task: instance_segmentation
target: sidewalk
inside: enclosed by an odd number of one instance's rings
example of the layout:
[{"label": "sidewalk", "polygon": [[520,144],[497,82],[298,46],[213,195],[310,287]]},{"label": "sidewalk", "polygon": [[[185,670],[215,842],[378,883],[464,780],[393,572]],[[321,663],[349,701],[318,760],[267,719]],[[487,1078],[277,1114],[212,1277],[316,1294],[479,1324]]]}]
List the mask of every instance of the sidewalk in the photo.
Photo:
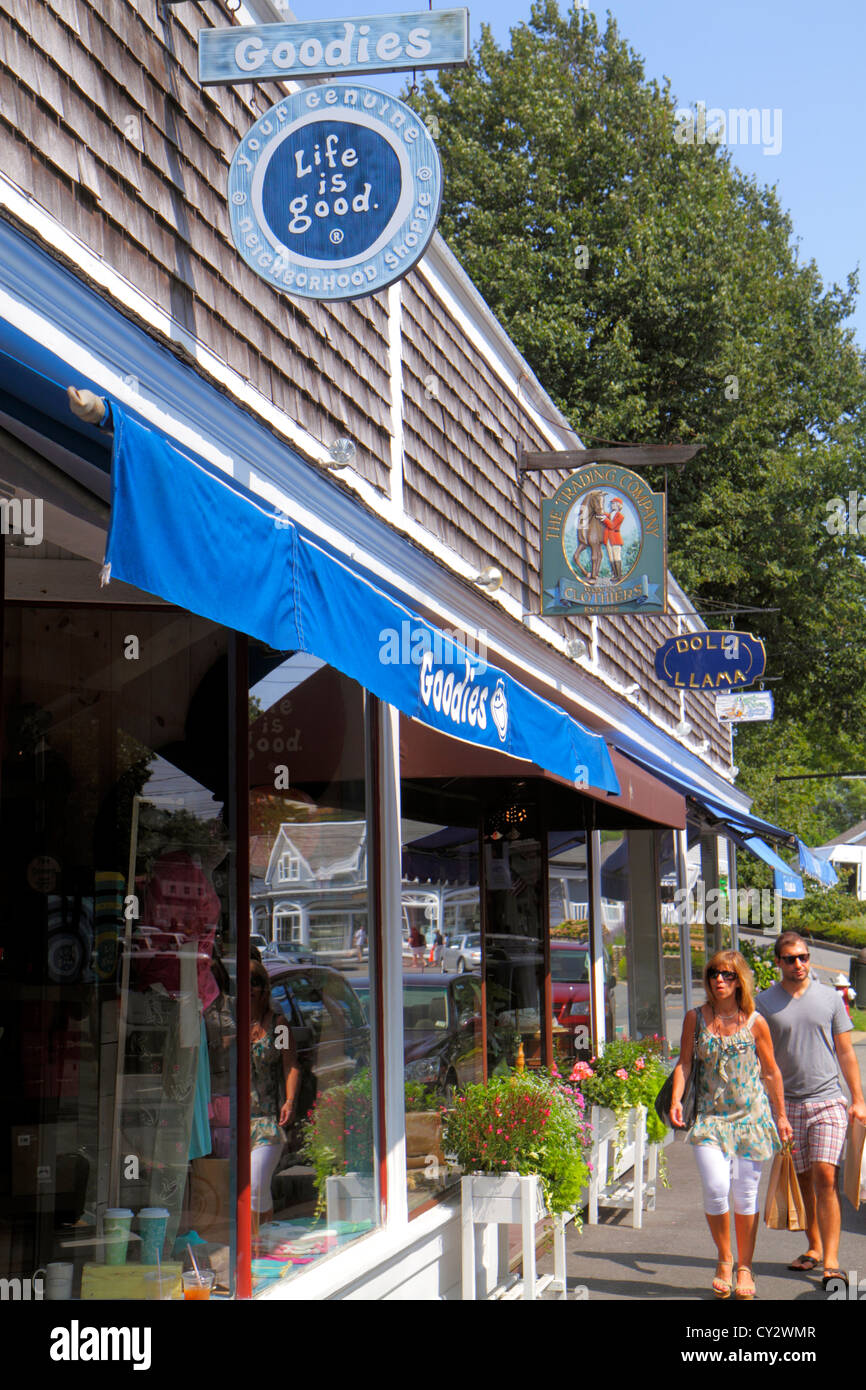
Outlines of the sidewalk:
[{"label": "sidewalk", "polygon": [[[579,1235],[569,1225],[566,1238],[569,1295],[574,1298],[577,1285],[586,1287],[589,1300],[717,1301],[710,1287],[715,1270],[715,1252],[702,1210],[700,1183],[690,1145],[680,1136],[664,1151],[668,1161],[670,1188],[659,1190],[655,1212],[644,1212],[642,1229],[632,1229],[631,1211],[601,1210],[599,1226],[585,1225]],[[784,1266],[807,1248],[804,1234],[768,1230],[761,1222],[753,1265],[758,1299],[806,1302],[827,1302],[820,1280],[821,1268],[811,1274],[788,1272]],[[852,1279],[866,1279],[866,1202],[857,1213],[843,1196],[840,1264]],[[856,1034],[861,1073],[866,1069],[866,1039]],[[552,1250],[539,1257],[539,1272],[553,1272]],[[761,1212],[769,1173],[767,1163],[761,1187]]]}]

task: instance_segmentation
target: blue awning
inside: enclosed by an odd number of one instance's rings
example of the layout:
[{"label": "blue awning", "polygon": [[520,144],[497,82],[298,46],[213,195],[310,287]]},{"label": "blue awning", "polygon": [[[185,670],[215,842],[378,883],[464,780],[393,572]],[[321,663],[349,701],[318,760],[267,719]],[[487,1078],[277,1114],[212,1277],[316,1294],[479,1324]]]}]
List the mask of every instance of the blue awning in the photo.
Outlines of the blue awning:
[{"label": "blue awning", "polygon": [[606,743],[558,708],[483,660],[381,590],[370,577],[231,479],[111,402],[114,425],[111,521],[106,558],[113,576],[201,616],[264,641],[277,651],[304,651],[323,660],[396,708],[444,733],[530,761],[576,785],[588,785],[617,795],[620,790]]},{"label": "blue awning", "polygon": [[750,835],[745,837],[729,832],[732,840],[738,845],[760,859],[774,870],[774,890],[781,898],[801,900],[805,897],[805,891],[802,878],[784,862],[778,854],[759,837]]},{"label": "blue awning", "polygon": [[828,888],[838,884],[838,876],[831,863],[821,858],[798,839],[797,843],[798,849],[799,864],[804,873],[820,882]]},{"label": "blue awning", "polygon": [[732,827],[742,834],[757,834],[791,844],[796,838],[793,833],[775,826],[742,810],[734,804],[727,802],[721,794],[708,792],[681,772],[671,767],[661,754],[652,755],[642,748],[639,752],[633,751],[630,743],[618,736],[615,746],[668,785],[696,803],[712,817]]}]

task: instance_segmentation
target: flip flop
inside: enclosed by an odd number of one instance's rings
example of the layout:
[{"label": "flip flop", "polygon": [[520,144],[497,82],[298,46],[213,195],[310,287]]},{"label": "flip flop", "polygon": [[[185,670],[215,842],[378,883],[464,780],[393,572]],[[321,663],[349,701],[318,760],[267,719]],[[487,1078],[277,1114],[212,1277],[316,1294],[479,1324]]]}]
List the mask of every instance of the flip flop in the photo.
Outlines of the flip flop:
[{"label": "flip flop", "polygon": [[825,1270],[822,1279],[822,1285],[826,1291],[829,1282],[838,1280],[842,1282],[847,1289],[849,1285],[847,1275],[842,1270],[833,1268]]},{"label": "flip flop", "polygon": [[813,1270],[822,1263],[821,1258],[812,1256],[808,1254],[804,1254],[786,1267],[790,1270],[800,1272],[805,1272]]}]

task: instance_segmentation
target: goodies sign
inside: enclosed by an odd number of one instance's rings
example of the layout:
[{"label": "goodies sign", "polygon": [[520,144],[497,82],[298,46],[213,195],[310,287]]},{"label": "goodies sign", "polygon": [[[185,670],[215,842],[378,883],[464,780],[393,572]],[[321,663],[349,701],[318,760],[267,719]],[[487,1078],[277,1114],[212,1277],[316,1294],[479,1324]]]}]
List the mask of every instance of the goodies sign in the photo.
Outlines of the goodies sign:
[{"label": "goodies sign", "polygon": [[286,98],[263,115],[241,141],[230,167],[228,189],[232,234],[238,251],[253,270],[278,290],[317,300],[348,300],[372,294],[403,277],[422,256],[437,226],[442,196],[441,166],[434,142],[414,112],[400,101],[367,86],[316,86]]}]

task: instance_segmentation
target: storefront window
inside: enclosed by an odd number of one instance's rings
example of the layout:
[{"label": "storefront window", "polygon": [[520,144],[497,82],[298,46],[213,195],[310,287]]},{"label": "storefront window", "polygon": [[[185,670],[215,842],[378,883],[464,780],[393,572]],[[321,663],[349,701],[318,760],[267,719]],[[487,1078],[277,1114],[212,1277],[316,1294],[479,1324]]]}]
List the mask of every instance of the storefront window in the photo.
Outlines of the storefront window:
[{"label": "storefront window", "polygon": [[521,1052],[526,1066],[539,1067],[549,1064],[549,1021],[545,1004],[546,860],[539,836],[537,807],[515,795],[486,816],[483,835],[485,899],[484,930],[484,966],[487,1000],[487,1062],[489,1074],[505,1073],[516,1063]]},{"label": "storefront window", "polygon": [[606,1035],[610,1038],[627,1038],[632,1036],[630,962],[629,942],[630,936],[629,911],[631,889],[629,867],[628,837],[625,831],[611,830],[600,832],[601,852],[601,892],[602,938],[606,974],[611,983],[609,1006],[609,1022],[612,1026]]},{"label": "storefront window", "polygon": [[[0,1158],[0,1274],[25,1281],[46,1264],[55,1266],[54,1298],[180,1298],[180,1275],[191,1244],[200,1265],[213,1270],[217,1295],[234,1290],[233,1092],[236,1060],[231,978],[234,947],[230,917],[229,634],[200,619],[172,611],[6,603],[3,657],[2,876],[0,1069],[4,1078],[4,1132]],[[21,558],[21,584],[56,588],[59,576],[87,568],[95,590],[96,568],[51,539]]]},{"label": "storefront window", "polygon": [[[550,963],[554,1054],[561,1069],[576,1058],[586,1060],[594,1051],[598,1033],[592,1005],[590,982],[589,895],[586,832],[551,831],[548,837],[549,875]],[[613,985],[605,960],[605,1030],[607,1038],[613,1035]]]},{"label": "storefront window", "polygon": [[308,655],[278,654],[251,642],[249,652],[250,910],[258,932],[261,964],[252,966],[251,1192],[253,1215],[253,1287],[259,1293],[275,1280],[293,1276],[371,1230],[378,1220],[375,1150],[376,1083],[374,1078],[375,948],[369,938],[368,871],[368,811],[363,690],[353,682]]},{"label": "storefront window", "polygon": [[[450,1106],[461,1089],[484,1079],[482,1011],[480,904],[477,827],[456,827],[434,822],[404,819],[402,823],[403,977],[404,1078],[408,1202],[410,1213],[443,1193],[457,1178],[447,1167],[442,1146],[442,1109]],[[406,799],[411,809],[412,793],[407,791]]]}]

